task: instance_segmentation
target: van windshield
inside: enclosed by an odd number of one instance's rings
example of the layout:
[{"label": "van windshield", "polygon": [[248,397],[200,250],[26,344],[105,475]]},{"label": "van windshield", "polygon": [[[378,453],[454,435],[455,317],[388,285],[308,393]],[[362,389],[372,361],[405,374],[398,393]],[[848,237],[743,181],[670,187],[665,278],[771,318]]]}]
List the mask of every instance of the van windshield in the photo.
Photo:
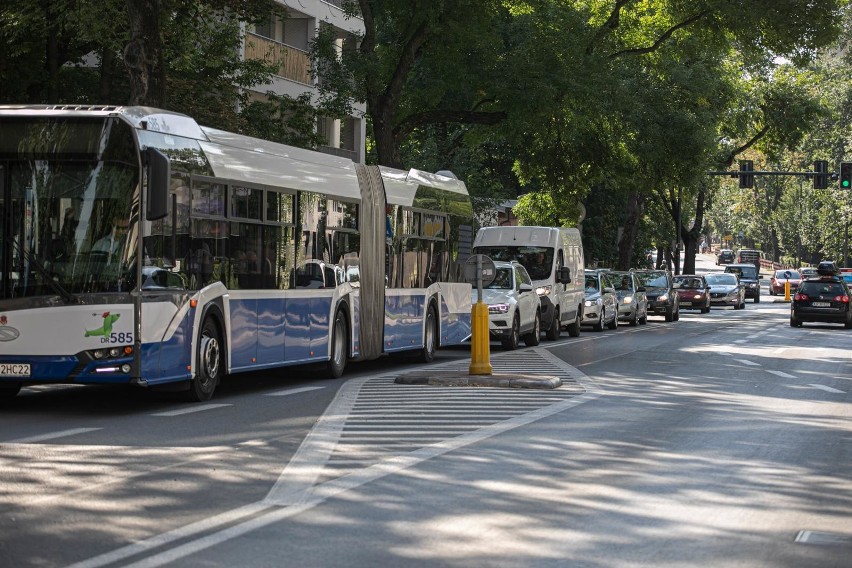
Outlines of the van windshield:
[{"label": "van windshield", "polygon": [[489,257],[494,261],[516,261],[525,267],[532,280],[545,280],[551,278],[553,271],[554,249],[549,247],[523,246],[479,246],[474,248],[474,254],[483,254]]}]

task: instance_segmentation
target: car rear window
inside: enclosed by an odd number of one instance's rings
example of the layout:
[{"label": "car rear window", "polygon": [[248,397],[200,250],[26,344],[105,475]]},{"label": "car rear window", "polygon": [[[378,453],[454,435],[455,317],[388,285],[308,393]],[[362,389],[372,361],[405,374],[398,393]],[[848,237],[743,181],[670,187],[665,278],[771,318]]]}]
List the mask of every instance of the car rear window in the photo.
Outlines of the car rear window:
[{"label": "car rear window", "polygon": [[724,271],[739,274],[743,277],[748,278],[757,278],[757,273],[755,268],[751,267],[729,267]]},{"label": "car rear window", "polygon": [[845,293],[841,284],[834,282],[805,282],[800,288],[800,292],[809,295],[840,295]]}]

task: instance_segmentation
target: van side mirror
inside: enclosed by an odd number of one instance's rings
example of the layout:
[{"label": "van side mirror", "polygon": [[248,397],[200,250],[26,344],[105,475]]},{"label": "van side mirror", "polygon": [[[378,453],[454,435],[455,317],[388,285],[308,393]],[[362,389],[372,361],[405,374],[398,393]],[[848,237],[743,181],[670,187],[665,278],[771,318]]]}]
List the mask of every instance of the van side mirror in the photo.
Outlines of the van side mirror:
[{"label": "van side mirror", "polygon": [[524,283],[520,283],[518,287],[518,291],[521,293],[529,292],[533,291],[533,288],[531,284]]},{"label": "van side mirror", "polygon": [[559,272],[557,276],[559,283],[564,284],[568,284],[572,282],[571,277],[570,268],[566,267],[560,267]]},{"label": "van side mirror", "polygon": [[156,149],[148,147],[145,151],[146,160],[147,188],[146,211],[146,220],[152,221],[164,218],[168,212],[168,195],[170,184],[170,160],[168,156]]}]

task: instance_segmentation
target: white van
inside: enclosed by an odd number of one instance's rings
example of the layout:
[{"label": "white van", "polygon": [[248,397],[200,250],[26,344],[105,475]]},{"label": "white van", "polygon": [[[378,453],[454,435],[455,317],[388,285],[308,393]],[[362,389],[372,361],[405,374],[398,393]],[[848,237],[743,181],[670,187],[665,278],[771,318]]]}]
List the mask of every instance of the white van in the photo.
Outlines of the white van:
[{"label": "white van", "polygon": [[484,227],[479,230],[474,241],[474,254],[484,254],[496,261],[517,261],[524,266],[532,279],[541,301],[541,327],[549,341],[558,339],[562,328],[566,327],[571,337],[579,336],[584,298],[584,260],[582,243],[579,230],[575,228],[561,228],[526,226],[506,226],[502,227]]}]

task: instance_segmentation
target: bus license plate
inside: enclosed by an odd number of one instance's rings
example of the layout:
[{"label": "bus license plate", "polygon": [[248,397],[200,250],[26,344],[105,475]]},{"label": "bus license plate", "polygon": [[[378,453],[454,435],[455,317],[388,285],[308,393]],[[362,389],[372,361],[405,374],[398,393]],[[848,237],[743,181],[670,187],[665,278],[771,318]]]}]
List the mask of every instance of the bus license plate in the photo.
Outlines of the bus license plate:
[{"label": "bus license plate", "polygon": [[31,368],[30,364],[24,363],[0,363],[0,376],[5,377],[29,377],[31,373]]},{"label": "bus license plate", "polygon": [[814,307],[830,307],[830,302],[813,302],[812,305]]}]

